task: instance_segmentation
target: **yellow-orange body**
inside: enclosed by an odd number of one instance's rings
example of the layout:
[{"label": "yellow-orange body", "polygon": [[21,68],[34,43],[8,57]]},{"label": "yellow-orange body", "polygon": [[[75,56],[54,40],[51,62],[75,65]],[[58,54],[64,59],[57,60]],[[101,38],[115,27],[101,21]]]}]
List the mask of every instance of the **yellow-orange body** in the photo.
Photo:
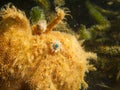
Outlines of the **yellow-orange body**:
[{"label": "yellow-orange body", "polygon": [[[52,27],[56,24],[58,23],[56,17],[56,21],[51,21],[55,23],[53,24],[49,24],[46,31],[48,33],[37,34],[33,34],[30,24],[24,13],[16,9],[13,5],[10,9],[9,4],[6,8],[1,11],[2,19],[0,22],[0,81],[1,79],[0,85],[0,89],[3,90],[21,90],[27,88],[27,90],[29,89],[34,90],[79,90],[82,84],[86,89],[87,85],[84,80],[85,72],[87,72],[90,68],[88,67],[91,67],[88,62],[87,59],[88,58],[95,55],[90,53],[86,53],[78,42],[76,38],[73,36],[69,34],[57,31],[52,31]],[[51,47],[54,41],[58,41],[62,44],[58,46],[61,48],[57,52],[53,52],[52,48]],[[60,22],[60,18],[58,18],[59,20]]]}]

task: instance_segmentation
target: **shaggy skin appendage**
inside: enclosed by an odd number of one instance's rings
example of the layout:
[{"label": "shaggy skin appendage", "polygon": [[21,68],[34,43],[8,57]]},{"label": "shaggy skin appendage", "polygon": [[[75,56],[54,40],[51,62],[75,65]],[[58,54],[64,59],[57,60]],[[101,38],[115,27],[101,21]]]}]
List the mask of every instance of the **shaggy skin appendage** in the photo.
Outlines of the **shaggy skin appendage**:
[{"label": "shaggy skin appendage", "polygon": [[[23,84],[27,85],[27,89],[34,90],[78,90],[82,86],[87,89],[87,83],[84,81],[85,73],[89,71],[89,69],[93,69],[93,67],[88,63],[87,59],[93,56],[95,57],[96,56],[92,53],[86,53],[81,46],[75,37],[75,36],[65,33],[58,31],[53,31],[51,30],[54,25],[58,23],[57,18],[57,16],[52,22],[52,23],[47,26],[47,33],[37,34],[34,35],[31,29],[32,26],[30,24],[24,13],[13,6],[11,7],[8,5],[7,7],[2,9],[0,13],[2,20],[1,18],[0,25],[0,81],[1,79],[0,85],[0,89],[3,90],[21,90],[26,87]],[[58,19],[62,19],[65,17],[64,16],[60,18],[60,12],[64,13],[65,12],[62,11],[58,12]]]}]

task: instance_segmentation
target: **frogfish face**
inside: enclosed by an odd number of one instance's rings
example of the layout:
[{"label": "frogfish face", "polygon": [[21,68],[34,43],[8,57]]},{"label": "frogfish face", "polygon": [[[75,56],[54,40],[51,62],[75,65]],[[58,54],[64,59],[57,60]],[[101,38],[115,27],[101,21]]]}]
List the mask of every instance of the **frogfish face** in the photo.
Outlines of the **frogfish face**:
[{"label": "frogfish face", "polygon": [[77,40],[76,37],[70,34],[61,32],[59,31],[50,31],[49,33],[45,33],[38,35],[33,35],[32,32],[31,27],[28,20],[24,14],[24,13],[14,7],[10,8],[9,5],[7,8],[2,11],[1,10],[2,15],[2,19],[0,22],[0,78],[3,82],[0,82],[0,88],[4,90],[16,90],[24,88],[26,84],[28,88],[32,90],[79,90],[80,86],[84,85],[85,89],[87,87],[87,83],[84,80],[85,74],[89,69],[89,64],[87,60],[87,58],[92,57],[90,56],[95,56],[94,54],[85,52]]}]

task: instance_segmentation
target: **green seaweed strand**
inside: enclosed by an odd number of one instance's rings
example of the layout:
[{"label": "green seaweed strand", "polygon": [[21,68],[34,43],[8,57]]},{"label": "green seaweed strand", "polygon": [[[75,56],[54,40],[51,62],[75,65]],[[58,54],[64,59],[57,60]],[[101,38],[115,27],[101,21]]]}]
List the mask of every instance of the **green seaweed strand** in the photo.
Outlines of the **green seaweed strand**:
[{"label": "green seaweed strand", "polygon": [[91,16],[95,19],[98,24],[99,25],[96,25],[92,28],[95,28],[99,30],[104,30],[110,27],[110,23],[97,9],[93,6],[95,5],[92,5],[89,1],[89,0],[86,1],[86,6]]}]

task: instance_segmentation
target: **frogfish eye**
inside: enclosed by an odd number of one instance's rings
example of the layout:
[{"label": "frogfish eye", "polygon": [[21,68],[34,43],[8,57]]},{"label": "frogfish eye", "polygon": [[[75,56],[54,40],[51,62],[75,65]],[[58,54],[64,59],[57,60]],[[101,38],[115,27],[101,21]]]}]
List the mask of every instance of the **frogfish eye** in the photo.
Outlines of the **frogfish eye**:
[{"label": "frogfish eye", "polygon": [[60,51],[61,47],[61,42],[59,41],[54,41],[53,43],[52,41],[51,48],[52,52],[56,52]]}]

